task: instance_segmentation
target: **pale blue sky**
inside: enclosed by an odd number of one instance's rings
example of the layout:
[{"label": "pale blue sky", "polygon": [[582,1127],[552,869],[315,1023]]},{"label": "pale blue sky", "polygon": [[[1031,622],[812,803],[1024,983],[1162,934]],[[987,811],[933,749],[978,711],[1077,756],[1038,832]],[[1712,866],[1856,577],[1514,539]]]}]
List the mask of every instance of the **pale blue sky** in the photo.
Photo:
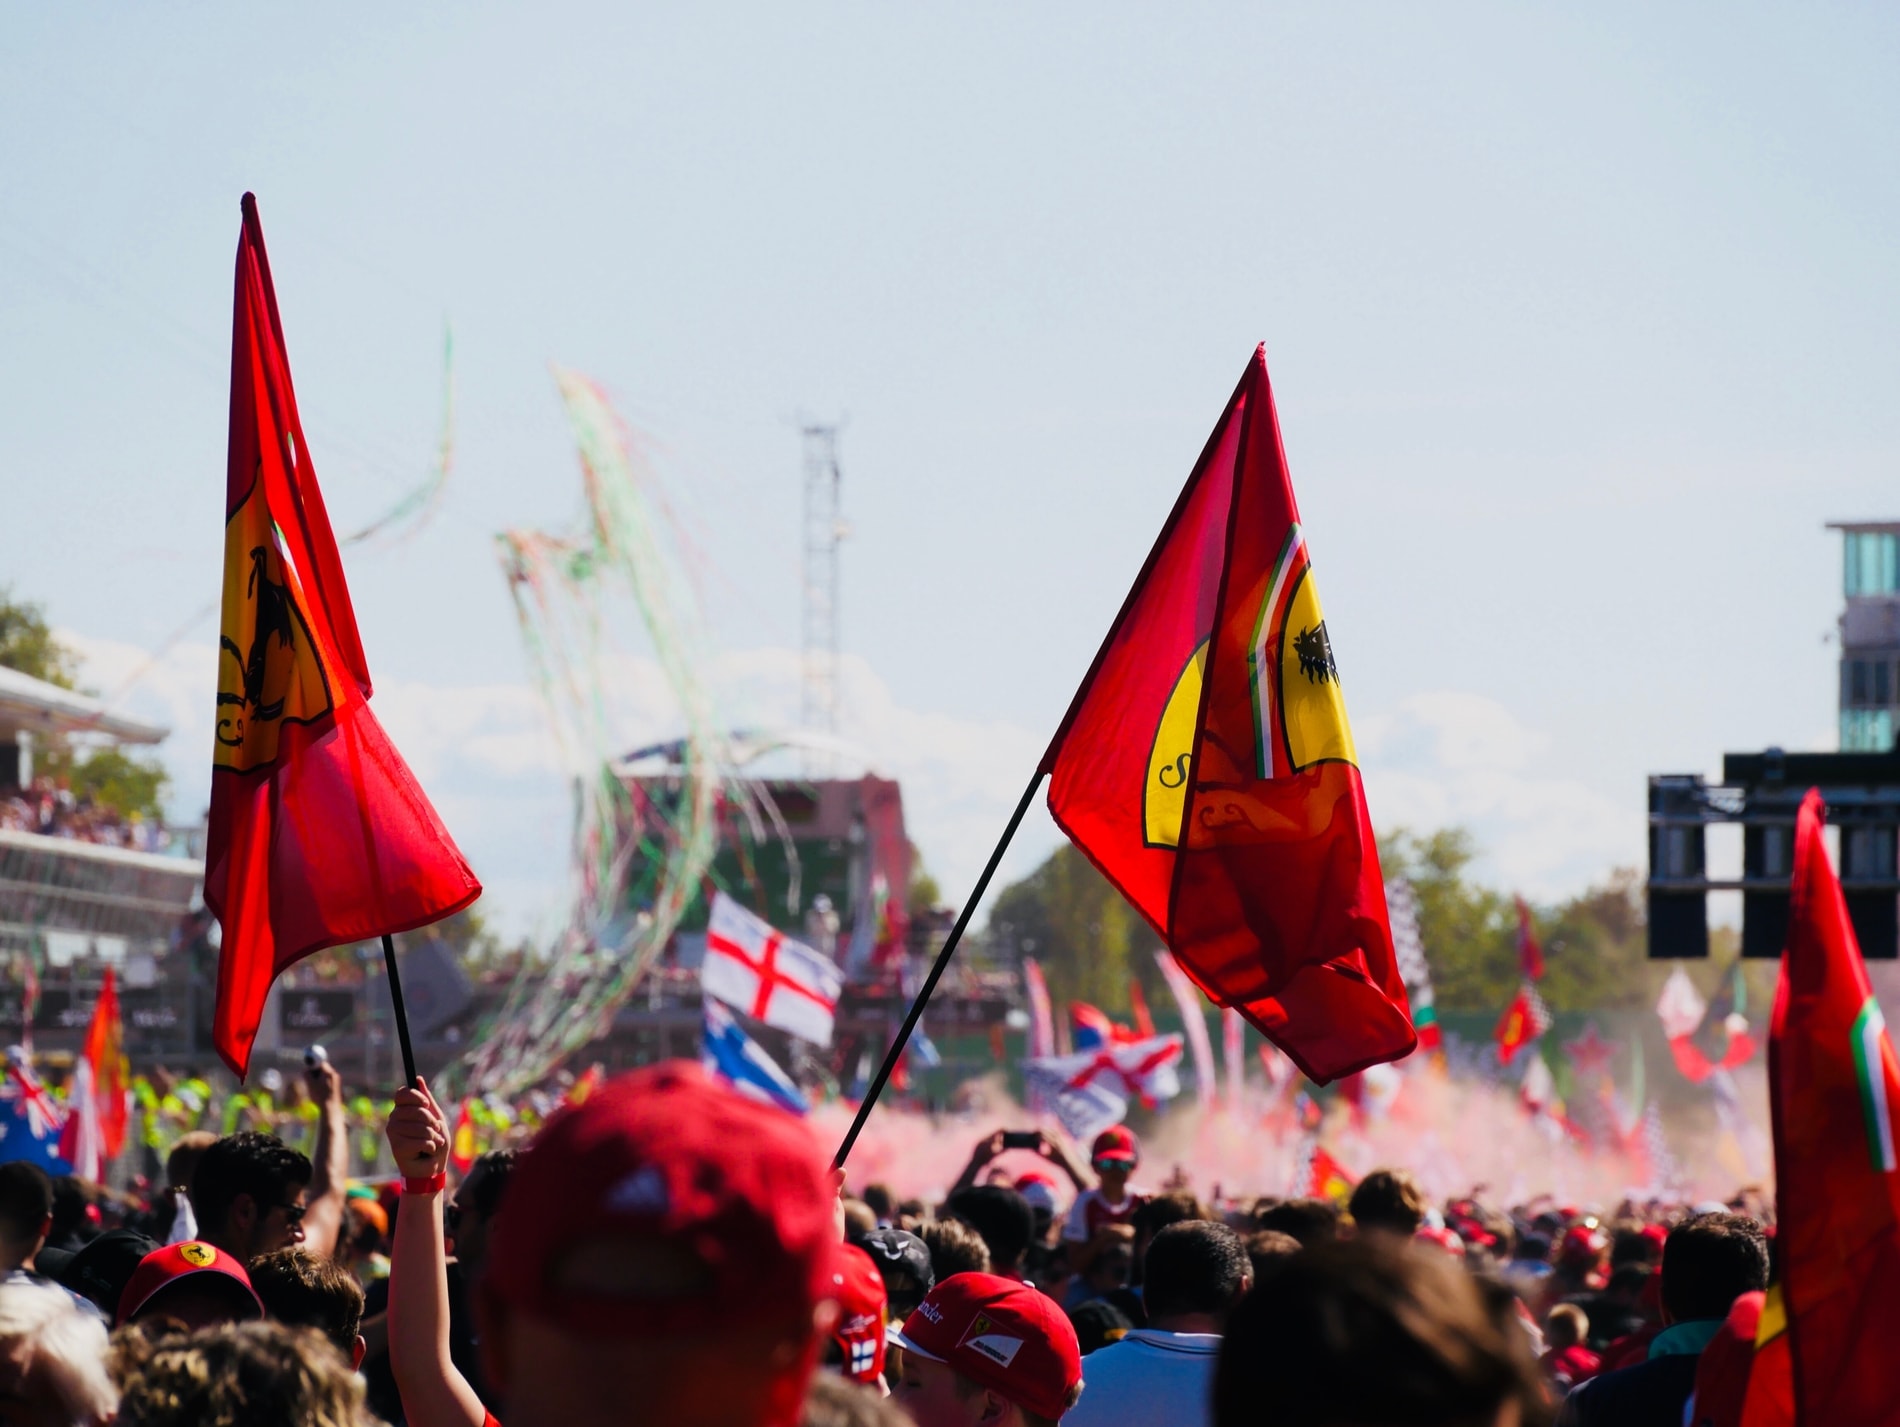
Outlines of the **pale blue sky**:
[{"label": "pale blue sky", "polygon": [[[258,192],[313,449],[339,527],[367,520],[427,467],[437,420],[442,320],[455,324],[460,388],[459,462],[441,519],[410,546],[351,554],[350,579],[392,729],[422,729],[424,776],[513,920],[553,899],[563,818],[558,780],[524,753],[523,667],[488,537],[503,525],[561,522],[575,507],[574,469],[546,362],[589,372],[666,448],[668,489],[703,536],[712,632],[752,673],[731,685],[735,722],[777,708],[798,623],[798,413],[846,413],[845,642],[891,716],[867,737],[914,788],[913,833],[952,888],[974,872],[1255,342],[1264,339],[1378,822],[1468,820],[1488,841],[1493,878],[1548,898],[1640,856],[1644,773],[1713,767],[1724,748],[1831,741],[1838,552],[1823,520],[1900,515],[1900,286],[1893,257],[1900,210],[1900,16],[1866,7],[1169,6],[641,7],[525,6],[8,8],[0,39],[0,573],[101,649],[98,680],[207,600],[217,585],[232,257],[240,192]],[[209,735],[175,717],[182,803],[202,796]],[[133,699],[191,705],[193,666],[178,660]]]}]

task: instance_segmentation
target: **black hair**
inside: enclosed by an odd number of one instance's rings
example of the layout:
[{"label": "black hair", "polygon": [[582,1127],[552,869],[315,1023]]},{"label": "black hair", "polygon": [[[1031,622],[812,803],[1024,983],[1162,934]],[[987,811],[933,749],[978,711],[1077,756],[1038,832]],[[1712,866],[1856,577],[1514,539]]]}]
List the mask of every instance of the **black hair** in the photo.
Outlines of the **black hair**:
[{"label": "black hair", "polygon": [[1722,1213],[1692,1217],[1671,1231],[1664,1245],[1661,1292],[1663,1306],[1674,1322],[1725,1318],[1737,1296],[1767,1287],[1769,1272],[1768,1247],[1762,1224],[1745,1215]]},{"label": "black hair", "polygon": [[1306,1248],[1339,1238],[1341,1214],[1336,1205],[1324,1200],[1304,1198],[1285,1201],[1254,1213],[1254,1224],[1257,1229],[1275,1231],[1289,1235]]},{"label": "black hair", "polygon": [[1251,1275],[1251,1265],[1244,1242],[1234,1230],[1222,1223],[1204,1220],[1185,1220],[1162,1228],[1149,1244],[1143,1263],[1143,1297],[1149,1320],[1189,1313],[1224,1313],[1233,1307]]},{"label": "black hair", "polygon": [[1132,1325],[1128,1317],[1115,1306],[1105,1300],[1096,1299],[1085,1302],[1070,1310],[1068,1316],[1076,1333],[1081,1354],[1085,1356],[1109,1344],[1117,1341],[1131,1329]]},{"label": "black hair", "polygon": [[976,1230],[989,1248],[993,1269],[1001,1273],[1017,1267],[1034,1236],[1034,1216],[1030,1205],[1018,1191],[1001,1185],[981,1185],[963,1189],[951,1196],[943,1211],[947,1216],[962,1220]]},{"label": "black hair", "polygon": [[37,1237],[51,1215],[54,1197],[52,1179],[38,1166],[24,1160],[0,1164],[0,1236],[13,1243],[25,1243]]},{"label": "black hair", "polygon": [[511,1149],[485,1151],[474,1160],[463,1182],[472,1185],[469,1207],[483,1220],[491,1219],[497,1210],[515,1164],[516,1151]]},{"label": "black hair", "polygon": [[1283,1259],[1263,1287],[1246,1295],[1227,1320],[1212,1391],[1214,1427],[1249,1427],[1261,1420],[1262,1403],[1271,1403],[1275,1427],[1326,1427],[1343,1422],[1432,1424],[1436,1427],[1491,1427],[1508,1401],[1520,1402],[1526,1427],[1547,1421],[1527,1348],[1502,1334],[1480,1286],[1441,1251],[1424,1252],[1387,1234],[1317,1245]]},{"label": "black hair", "polygon": [[230,1209],[239,1195],[250,1195],[260,1217],[287,1200],[289,1194],[308,1185],[314,1175],[310,1159],[274,1136],[252,1130],[222,1137],[206,1149],[193,1174],[189,1197],[202,1232],[215,1236],[223,1232]]}]

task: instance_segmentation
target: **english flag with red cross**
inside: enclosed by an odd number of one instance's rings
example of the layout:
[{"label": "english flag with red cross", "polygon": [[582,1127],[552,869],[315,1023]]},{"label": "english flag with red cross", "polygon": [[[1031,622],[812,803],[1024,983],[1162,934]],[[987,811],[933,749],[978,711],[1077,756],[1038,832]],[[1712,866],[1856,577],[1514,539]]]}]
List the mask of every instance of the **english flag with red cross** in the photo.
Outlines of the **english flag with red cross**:
[{"label": "english flag with red cross", "polygon": [[793,940],[719,891],[712,904],[702,976],[703,992],[768,1025],[825,1047],[831,1043],[837,1001],[842,988],[842,970],[817,951]]}]

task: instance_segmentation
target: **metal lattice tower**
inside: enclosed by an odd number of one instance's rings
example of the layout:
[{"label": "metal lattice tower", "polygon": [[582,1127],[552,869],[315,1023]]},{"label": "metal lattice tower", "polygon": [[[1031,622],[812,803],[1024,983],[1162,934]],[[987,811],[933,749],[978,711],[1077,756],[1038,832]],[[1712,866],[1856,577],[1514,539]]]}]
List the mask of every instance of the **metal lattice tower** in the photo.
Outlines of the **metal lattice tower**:
[{"label": "metal lattice tower", "polygon": [[[837,731],[839,630],[839,546],[847,531],[840,512],[840,470],[837,453],[839,429],[836,425],[807,424],[802,427],[804,467],[804,562],[802,723],[807,729],[835,736]],[[804,753],[805,772],[811,776],[829,772],[830,754]]]}]

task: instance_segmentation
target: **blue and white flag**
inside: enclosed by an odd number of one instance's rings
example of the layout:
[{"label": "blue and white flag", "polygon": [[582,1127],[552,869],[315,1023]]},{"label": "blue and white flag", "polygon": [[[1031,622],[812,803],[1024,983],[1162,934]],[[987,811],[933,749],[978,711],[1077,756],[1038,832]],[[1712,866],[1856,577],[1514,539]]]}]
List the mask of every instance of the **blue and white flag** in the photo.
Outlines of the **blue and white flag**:
[{"label": "blue and white flag", "polygon": [[761,1046],[752,1040],[724,1006],[709,996],[704,999],[704,1026],[702,1044],[702,1063],[708,1071],[725,1079],[740,1093],[802,1116],[809,1112],[809,1100]]}]

